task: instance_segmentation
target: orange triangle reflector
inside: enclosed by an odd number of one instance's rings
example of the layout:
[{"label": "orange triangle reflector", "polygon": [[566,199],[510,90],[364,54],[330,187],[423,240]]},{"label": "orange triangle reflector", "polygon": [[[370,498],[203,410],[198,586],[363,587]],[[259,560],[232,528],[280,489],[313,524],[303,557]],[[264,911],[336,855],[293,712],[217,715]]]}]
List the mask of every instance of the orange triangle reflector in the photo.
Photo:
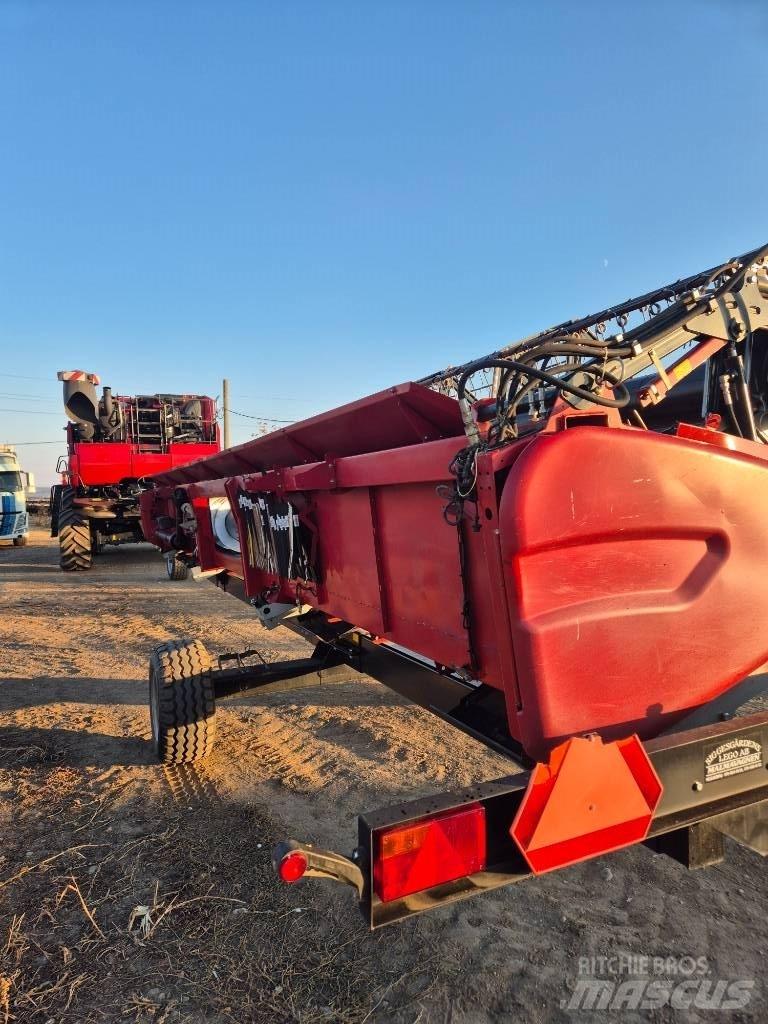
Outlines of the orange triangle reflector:
[{"label": "orange triangle reflector", "polygon": [[552,751],[547,764],[536,764],[510,832],[534,874],[562,867],[642,841],[646,837],[663,788],[643,745],[637,736],[606,743],[597,735],[569,739]]}]

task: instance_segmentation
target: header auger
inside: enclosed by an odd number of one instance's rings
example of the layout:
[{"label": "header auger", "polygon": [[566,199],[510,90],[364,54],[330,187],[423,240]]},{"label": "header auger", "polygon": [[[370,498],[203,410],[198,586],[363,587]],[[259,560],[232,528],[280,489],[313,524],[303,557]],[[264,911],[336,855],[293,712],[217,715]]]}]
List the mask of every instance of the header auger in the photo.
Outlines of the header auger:
[{"label": "header auger", "polygon": [[[723,858],[723,834],[768,853],[768,712],[742,718],[737,710],[766,692],[768,572],[768,246],[590,317],[564,323],[480,359],[392,388],[184,467],[157,474],[140,500],[145,534],[160,547],[252,606],[260,625],[283,624],[316,644],[312,656],[292,662],[253,664],[244,656],[177,680],[155,673],[152,689],[154,738],[161,757],[193,723],[172,710],[205,705],[206,736],[210,734],[215,700],[349,677],[350,670],[367,673],[525,768],[519,776],[361,816],[357,844],[350,859],[291,840],[275,851],[275,867],[287,882],[309,873],[349,883],[373,926],[637,842],[648,842],[695,868]],[[163,687],[180,687],[190,700],[172,701]]]}]

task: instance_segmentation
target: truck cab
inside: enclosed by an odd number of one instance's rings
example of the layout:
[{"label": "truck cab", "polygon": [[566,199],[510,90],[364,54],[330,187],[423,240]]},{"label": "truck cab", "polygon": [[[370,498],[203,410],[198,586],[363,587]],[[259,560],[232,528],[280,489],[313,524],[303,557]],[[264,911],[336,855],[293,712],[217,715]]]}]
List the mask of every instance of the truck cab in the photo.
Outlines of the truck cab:
[{"label": "truck cab", "polygon": [[12,541],[15,546],[22,546],[27,543],[28,531],[27,494],[34,491],[34,479],[32,474],[22,471],[14,447],[7,445],[0,445],[0,541]]}]

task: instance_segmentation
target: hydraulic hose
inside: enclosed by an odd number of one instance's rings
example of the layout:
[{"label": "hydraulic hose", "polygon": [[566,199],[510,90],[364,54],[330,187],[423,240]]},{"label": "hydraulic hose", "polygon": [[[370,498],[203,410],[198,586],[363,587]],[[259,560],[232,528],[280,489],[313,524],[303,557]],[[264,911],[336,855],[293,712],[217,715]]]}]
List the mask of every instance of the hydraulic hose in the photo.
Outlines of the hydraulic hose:
[{"label": "hydraulic hose", "polygon": [[466,367],[457,384],[457,396],[460,402],[465,402],[466,383],[471,375],[483,369],[508,369],[515,370],[528,377],[534,377],[574,396],[601,406],[611,408],[623,408],[630,403],[630,395],[625,385],[608,372],[603,375],[620,394],[615,398],[609,398],[569,383],[546,371],[515,360],[507,359],[493,359],[491,360],[481,360]]}]

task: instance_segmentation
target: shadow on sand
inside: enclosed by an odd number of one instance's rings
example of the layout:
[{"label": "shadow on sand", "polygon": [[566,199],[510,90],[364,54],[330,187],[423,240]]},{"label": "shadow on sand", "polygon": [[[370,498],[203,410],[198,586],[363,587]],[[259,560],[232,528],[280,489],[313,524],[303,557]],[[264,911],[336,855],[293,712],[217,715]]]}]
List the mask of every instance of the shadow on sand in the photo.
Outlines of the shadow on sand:
[{"label": "shadow on sand", "polygon": [[105,768],[157,764],[150,741],[137,737],[116,736],[92,731],[49,728],[7,726],[0,728],[0,763],[9,768],[50,766],[87,767]]}]

